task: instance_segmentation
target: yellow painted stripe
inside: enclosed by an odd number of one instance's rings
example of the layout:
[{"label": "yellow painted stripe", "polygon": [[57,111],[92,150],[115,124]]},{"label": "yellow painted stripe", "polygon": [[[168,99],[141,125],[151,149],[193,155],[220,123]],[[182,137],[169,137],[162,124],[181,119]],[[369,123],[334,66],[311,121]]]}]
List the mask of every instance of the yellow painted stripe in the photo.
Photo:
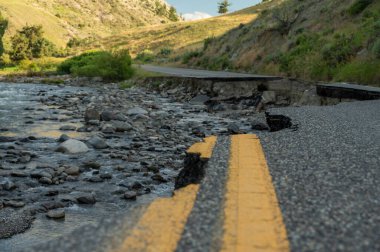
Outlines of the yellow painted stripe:
[{"label": "yellow painted stripe", "polygon": [[[172,198],[163,198],[155,200],[147,209],[128,237],[124,241],[117,251],[120,252],[130,251],[147,252],[171,252],[175,250],[180,239],[189,215],[194,205],[199,188],[199,185],[191,185],[176,191]],[[201,158],[208,159],[210,158],[217,139],[216,137],[208,137],[202,142],[194,144],[187,152],[194,154],[200,154]]]},{"label": "yellow painted stripe", "polygon": [[204,139],[204,142],[200,142],[195,144],[188,149],[187,152],[187,153],[192,154],[200,154],[200,158],[203,159],[210,159],[212,155],[212,152],[217,140],[217,137],[215,136],[211,136]]},{"label": "yellow painted stripe", "polygon": [[199,189],[199,185],[190,185],[175,192],[175,196],[171,198],[166,198],[155,200],[148,208],[133,230],[130,236],[129,235],[118,251],[122,252],[129,251],[171,252],[175,250],[178,242],[179,241],[188,217],[193,207],[196,196]]},{"label": "yellow painted stripe", "polygon": [[232,135],[231,154],[229,168],[229,178],[227,184],[224,230],[222,251],[228,252],[267,251],[289,251],[290,249],[285,226],[283,222],[281,211],[279,207],[276,195],[263,150],[259,139],[254,135]]}]

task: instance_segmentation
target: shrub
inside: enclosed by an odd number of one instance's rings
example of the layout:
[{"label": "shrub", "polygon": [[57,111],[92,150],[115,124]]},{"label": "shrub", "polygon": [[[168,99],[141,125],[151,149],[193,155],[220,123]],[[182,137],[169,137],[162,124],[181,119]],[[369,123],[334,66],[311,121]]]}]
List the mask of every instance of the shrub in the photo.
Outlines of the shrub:
[{"label": "shrub", "polygon": [[368,60],[366,61],[355,61],[351,63],[347,64],[341,68],[339,70],[335,77],[335,81],[345,81],[356,82],[366,84],[375,84],[379,86],[380,80],[380,60]]},{"label": "shrub", "polygon": [[135,60],[140,62],[143,63],[148,63],[153,61],[155,57],[154,53],[150,50],[145,50],[143,51],[138,54],[137,55],[135,59]]},{"label": "shrub", "polygon": [[202,53],[198,51],[189,51],[184,54],[183,54],[182,58],[182,62],[183,64],[187,64],[192,60],[201,56],[202,56]]},{"label": "shrub", "polygon": [[168,57],[171,53],[172,55],[172,49],[168,48],[162,48],[159,53],[159,56],[166,57]]},{"label": "shrub", "polygon": [[348,13],[352,15],[356,15],[359,14],[369,6],[373,1],[374,0],[358,0],[350,6],[348,10]]},{"label": "shrub", "polygon": [[26,71],[28,75],[32,76],[37,75],[43,75],[49,72],[57,71],[56,70],[58,65],[60,64],[61,60],[56,58],[40,58],[42,59],[29,60],[27,59],[19,61],[18,65],[19,69]]},{"label": "shrub", "polygon": [[210,36],[212,37],[209,37],[205,39],[204,40],[204,44],[203,49],[204,51],[207,50],[208,46],[213,43],[216,39],[214,36]]},{"label": "shrub", "polygon": [[322,48],[322,57],[331,67],[335,67],[339,65],[340,64],[348,62],[351,57],[355,54],[355,47],[352,42],[352,37],[344,34],[337,34],[332,42],[326,45]]},{"label": "shrub", "polygon": [[373,48],[372,46],[372,51],[373,53],[377,59],[380,59],[380,39],[377,39],[374,43]]},{"label": "shrub", "polygon": [[122,50],[118,51],[110,52],[104,51],[90,52],[84,53],[78,56],[69,59],[61,63],[58,67],[58,72],[65,74],[72,74],[76,76],[97,77],[101,77],[108,80],[122,80],[130,78],[133,74],[132,63],[131,57],[128,50]]}]

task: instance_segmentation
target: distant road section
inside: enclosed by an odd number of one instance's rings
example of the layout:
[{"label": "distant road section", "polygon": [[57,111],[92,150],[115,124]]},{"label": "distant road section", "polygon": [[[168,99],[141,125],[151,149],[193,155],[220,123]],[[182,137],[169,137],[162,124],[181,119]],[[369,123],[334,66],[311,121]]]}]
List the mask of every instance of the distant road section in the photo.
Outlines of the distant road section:
[{"label": "distant road section", "polygon": [[260,75],[248,74],[220,71],[213,71],[193,69],[166,67],[147,65],[142,65],[141,68],[147,71],[160,73],[169,75],[174,76],[192,78],[204,78],[219,79],[217,78],[224,79],[259,79],[263,78],[268,79],[277,79],[281,77],[279,77]]}]

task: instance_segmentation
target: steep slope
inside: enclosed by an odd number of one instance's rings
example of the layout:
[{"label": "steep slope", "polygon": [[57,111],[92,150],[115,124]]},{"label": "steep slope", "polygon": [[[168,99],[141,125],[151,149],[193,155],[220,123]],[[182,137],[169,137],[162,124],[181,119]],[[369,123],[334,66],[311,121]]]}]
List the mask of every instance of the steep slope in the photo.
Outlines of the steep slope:
[{"label": "steep slope", "polygon": [[7,38],[12,34],[26,24],[33,25],[43,25],[47,38],[56,44],[61,46],[65,45],[69,38],[76,37],[82,38],[89,37],[100,37],[109,36],[134,27],[171,22],[169,21],[169,5],[163,0],[99,0],[95,1],[91,0],[0,0],[0,11],[10,20],[10,28]]},{"label": "steep slope", "polygon": [[117,35],[104,38],[88,45],[87,49],[96,47],[101,48],[129,48],[132,54],[136,54],[146,49],[154,52],[158,52],[162,49],[169,49],[174,51],[176,56],[181,52],[203,47],[203,41],[207,38],[219,36],[236,27],[241,24],[245,24],[250,22],[257,17],[259,10],[256,6],[233,13],[195,21],[180,22],[160,25],[155,25],[130,29]]},{"label": "steep slope", "polygon": [[[258,73],[282,75],[315,80],[333,80],[375,84],[380,85],[380,0],[374,0],[278,0],[271,3],[277,3],[278,7],[274,4],[270,6],[263,4],[257,6],[264,6],[259,17],[247,25],[235,29],[216,39],[209,42],[207,48],[199,52],[197,57],[192,58],[189,64],[197,67],[216,69],[226,68]],[[225,64],[214,64],[222,60]]]}]

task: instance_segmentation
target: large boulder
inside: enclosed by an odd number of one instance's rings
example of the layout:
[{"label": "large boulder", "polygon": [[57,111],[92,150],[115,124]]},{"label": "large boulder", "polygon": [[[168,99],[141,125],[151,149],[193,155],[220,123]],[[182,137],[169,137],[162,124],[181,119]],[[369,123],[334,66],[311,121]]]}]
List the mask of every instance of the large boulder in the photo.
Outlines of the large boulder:
[{"label": "large boulder", "polygon": [[89,151],[89,149],[86,144],[78,140],[73,139],[69,139],[61,144],[59,146],[56,150],[58,152],[60,152],[68,154],[72,154],[85,153]]}]

